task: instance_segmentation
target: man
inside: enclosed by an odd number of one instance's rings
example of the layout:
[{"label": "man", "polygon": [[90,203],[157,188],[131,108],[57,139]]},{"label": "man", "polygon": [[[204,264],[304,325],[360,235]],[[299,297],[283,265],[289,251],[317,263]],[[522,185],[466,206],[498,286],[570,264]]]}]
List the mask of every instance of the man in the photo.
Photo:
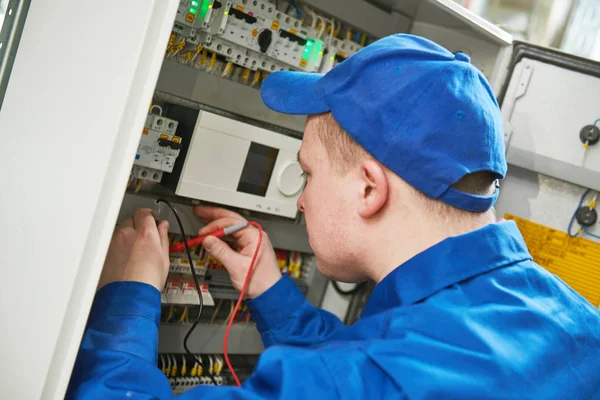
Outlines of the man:
[{"label": "man", "polygon": [[[252,314],[266,347],[253,374],[242,387],[198,387],[180,396],[191,399],[220,398],[258,399],[353,398],[429,398],[557,398],[584,399],[600,397],[600,315],[595,308],[556,277],[534,264],[514,222],[496,223],[492,207],[498,194],[496,182],[506,174],[500,110],[487,81],[463,53],[454,54],[421,37],[395,34],[369,46],[324,75],[285,72],[273,74],[262,85],[263,100],[272,109],[284,113],[309,115],[299,159],[308,181],[297,207],[306,214],[307,229],[319,270],[327,277],[347,282],[375,281],[377,285],[359,321],[347,328],[336,317],[307,303],[289,278],[281,277],[269,240],[265,240],[247,293]],[[160,296],[168,271],[166,222],[156,225],[149,210],[140,210],[116,230],[72,379],[68,396],[84,398],[171,398],[169,383],[156,366]],[[207,251],[226,266],[236,287],[240,289],[259,235],[253,227],[235,234],[237,252],[215,237],[203,242]],[[195,213],[207,223],[200,235],[241,221],[241,216],[221,209],[198,207]]]}]

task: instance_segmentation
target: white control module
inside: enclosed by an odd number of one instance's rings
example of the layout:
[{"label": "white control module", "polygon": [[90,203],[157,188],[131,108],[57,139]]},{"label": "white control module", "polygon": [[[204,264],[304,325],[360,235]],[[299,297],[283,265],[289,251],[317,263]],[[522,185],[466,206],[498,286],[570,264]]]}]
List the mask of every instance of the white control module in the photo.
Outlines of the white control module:
[{"label": "white control module", "polygon": [[306,182],[297,160],[297,153],[301,144],[301,140],[204,111],[200,111],[192,137],[183,168],[175,190],[177,195],[292,218],[297,214],[296,202]]}]

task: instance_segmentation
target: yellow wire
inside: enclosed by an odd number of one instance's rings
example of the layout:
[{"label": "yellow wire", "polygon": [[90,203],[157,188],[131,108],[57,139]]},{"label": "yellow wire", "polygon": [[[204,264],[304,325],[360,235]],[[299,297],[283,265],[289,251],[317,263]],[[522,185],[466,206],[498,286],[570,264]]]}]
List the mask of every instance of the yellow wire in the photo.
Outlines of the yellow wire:
[{"label": "yellow wire", "polygon": [[217,55],[216,53],[213,53],[211,57],[210,63],[209,65],[209,69],[207,70],[211,71],[213,70],[216,63]]},{"label": "yellow wire", "polygon": [[213,324],[215,321],[219,311],[223,302],[223,300],[221,299],[218,304],[214,311],[210,321],[210,324]]},{"label": "yellow wire", "polygon": [[247,83],[249,79],[251,71],[251,70],[247,68],[243,70],[242,79],[243,83]]},{"label": "yellow wire", "polygon": [[142,179],[138,179],[136,182],[135,189],[134,188],[134,193],[138,193],[141,188],[143,183]]},{"label": "yellow wire", "polygon": [[[230,60],[230,62],[228,62],[221,76],[224,77],[226,77],[230,73],[233,68],[233,64]],[[211,61],[212,63],[212,60]]]},{"label": "yellow wire", "polygon": [[363,46],[365,45],[367,37],[366,34],[363,33],[361,36],[360,45]]},{"label": "yellow wire", "polygon": [[234,300],[231,300],[231,307],[230,312],[227,318],[224,322],[224,324],[227,324],[231,318],[233,314],[234,310]]},{"label": "yellow wire", "polygon": [[259,71],[255,71],[254,75],[253,80],[250,86],[252,87],[259,83],[261,78],[261,72]]},{"label": "yellow wire", "polygon": [[201,65],[204,66],[207,64],[208,53],[206,49],[203,49],[202,52],[201,61]]}]

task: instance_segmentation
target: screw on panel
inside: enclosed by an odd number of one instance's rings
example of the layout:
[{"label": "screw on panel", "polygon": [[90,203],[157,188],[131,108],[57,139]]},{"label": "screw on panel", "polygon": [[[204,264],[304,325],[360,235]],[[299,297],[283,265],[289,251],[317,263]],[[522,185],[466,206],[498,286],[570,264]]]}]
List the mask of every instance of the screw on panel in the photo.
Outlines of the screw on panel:
[{"label": "screw on panel", "polygon": [[597,220],[597,211],[594,209],[587,206],[583,206],[578,209],[576,213],[576,220],[580,225],[585,227],[589,227],[595,224]]},{"label": "screw on panel", "polygon": [[588,146],[597,144],[600,140],[600,130],[597,126],[591,125],[585,125],[580,131],[579,137],[585,148],[589,147]]}]

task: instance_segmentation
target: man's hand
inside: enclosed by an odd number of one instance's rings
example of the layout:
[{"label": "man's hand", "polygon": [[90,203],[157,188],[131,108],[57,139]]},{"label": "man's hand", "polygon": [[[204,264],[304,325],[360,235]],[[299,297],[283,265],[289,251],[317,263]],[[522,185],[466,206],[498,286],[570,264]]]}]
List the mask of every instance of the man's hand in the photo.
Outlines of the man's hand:
[{"label": "man's hand", "polygon": [[[236,289],[241,290],[253,255],[258,243],[259,231],[252,226],[230,235],[235,241],[233,249],[220,239],[210,236],[204,240],[203,246],[209,254],[223,264],[229,273],[233,284]],[[261,247],[246,294],[247,298],[255,298],[275,284],[282,276],[277,264],[275,254],[267,234],[263,232],[263,238]],[[236,213],[220,208],[197,206],[194,211],[207,225],[199,231],[199,236],[242,222],[247,221]]]},{"label": "man's hand", "polygon": [[123,281],[136,281],[150,284],[160,291],[163,289],[169,271],[168,242],[168,229],[169,225],[167,221],[163,221],[157,226],[151,209],[139,209],[133,217],[120,222],[114,232],[105,262],[98,288],[112,282]]}]

